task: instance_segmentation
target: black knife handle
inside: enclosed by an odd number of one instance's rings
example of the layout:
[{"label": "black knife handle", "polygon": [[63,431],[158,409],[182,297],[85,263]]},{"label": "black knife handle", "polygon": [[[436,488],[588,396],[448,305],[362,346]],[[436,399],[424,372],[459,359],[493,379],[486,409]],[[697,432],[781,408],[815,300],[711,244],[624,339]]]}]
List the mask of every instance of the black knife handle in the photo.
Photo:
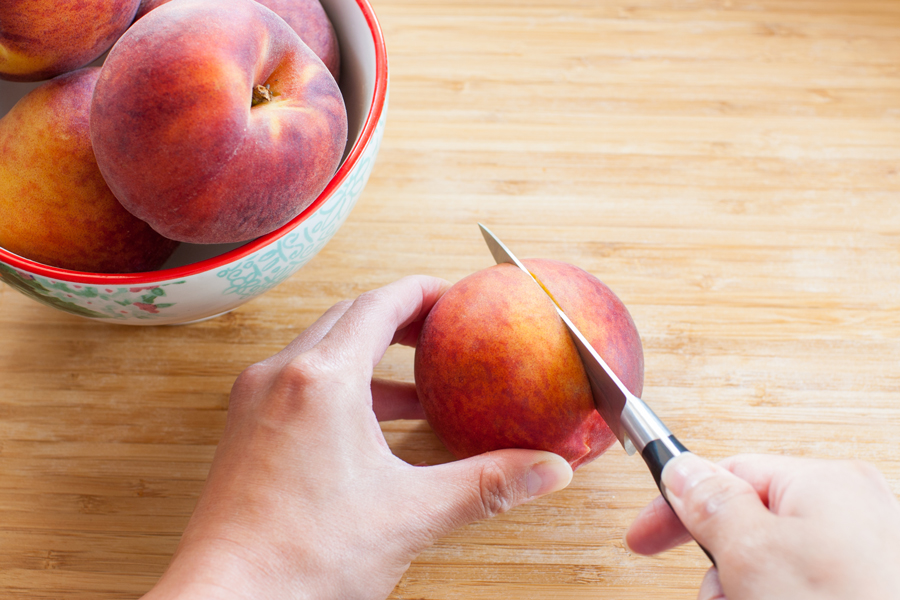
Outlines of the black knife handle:
[{"label": "black knife handle", "polygon": [[[689,451],[686,447],[677,440],[673,434],[664,440],[659,439],[649,442],[642,451],[641,455],[653,476],[662,496],[671,507],[663,484],[661,478],[664,467],[671,459],[678,455]],[[711,553],[702,546],[698,544],[715,567],[716,563]]]},{"label": "black knife handle", "polygon": [[666,440],[657,439],[650,442],[644,447],[641,454],[643,459],[647,465],[660,491],[665,495],[661,479],[663,469],[668,462],[675,456],[690,451],[676,439],[674,435],[670,435]]}]

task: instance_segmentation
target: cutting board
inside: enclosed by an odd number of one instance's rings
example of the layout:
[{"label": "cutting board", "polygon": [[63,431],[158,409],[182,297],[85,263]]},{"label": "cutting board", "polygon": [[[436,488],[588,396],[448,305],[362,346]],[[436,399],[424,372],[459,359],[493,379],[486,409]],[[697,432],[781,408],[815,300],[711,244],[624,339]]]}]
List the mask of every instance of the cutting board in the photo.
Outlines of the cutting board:
[{"label": "cutting board", "polygon": [[[712,460],[747,451],[873,461],[896,491],[900,491],[900,452],[896,443],[900,409],[900,4],[892,0],[695,0],[578,1],[574,0],[372,0],[387,39],[391,84],[388,126],[371,180],[342,230],[306,267],[274,290],[225,316],[190,326],[134,328],[90,322],[34,303],[8,287],[0,286],[0,597],[8,599],[66,598],[92,600],[139,598],[161,575],[195,504],[224,424],[231,384],[243,368],[281,349],[332,304],[415,272],[456,280],[493,263],[475,224],[483,221],[521,256],[571,261],[605,281],[629,307],[643,338],[646,368],[644,397],[686,445]],[[709,562],[694,544],[651,558],[631,555],[621,542],[626,527],[657,491],[642,462],[616,447],[578,471],[568,489],[450,534],[418,557],[391,596],[396,600],[605,599],[693,599]],[[384,434],[395,454],[412,463],[441,463],[452,459],[423,421],[385,422]],[[375,374],[412,382],[412,349],[391,348]]]}]

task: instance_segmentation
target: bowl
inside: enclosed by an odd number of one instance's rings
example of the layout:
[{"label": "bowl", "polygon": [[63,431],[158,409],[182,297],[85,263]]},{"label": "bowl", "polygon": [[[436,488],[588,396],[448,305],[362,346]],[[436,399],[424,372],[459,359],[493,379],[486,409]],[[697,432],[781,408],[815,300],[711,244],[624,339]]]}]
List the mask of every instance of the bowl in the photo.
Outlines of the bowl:
[{"label": "bowl", "polygon": [[[72,271],[37,263],[0,248],[0,280],[38,302],[70,314],[93,320],[129,325],[185,324],[208,319],[228,312],[282,283],[318,253],[340,228],[360,196],[372,170],[384,131],[388,93],[388,69],[385,45],[379,24],[368,0],[321,0],[337,33],[341,51],[341,87],[348,113],[348,143],[340,168],[319,197],[297,217],[275,231],[248,242],[226,245],[199,245],[182,243],[160,270],[139,273],[107,274]],[[0,81],[0,115],[5,115],[14,103],[37,85]]]}]

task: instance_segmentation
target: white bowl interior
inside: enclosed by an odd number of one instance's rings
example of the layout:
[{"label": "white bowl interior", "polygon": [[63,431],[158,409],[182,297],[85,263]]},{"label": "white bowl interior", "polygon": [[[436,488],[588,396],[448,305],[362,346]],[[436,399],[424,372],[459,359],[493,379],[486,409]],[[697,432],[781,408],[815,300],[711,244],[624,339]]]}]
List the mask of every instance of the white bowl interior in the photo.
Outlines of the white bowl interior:
[{"label": "white bowl interior", "polygon": [[[348,113],[348,141],[344,154],[345,160],[362,132],[374,97],[376,73],[376,59],[374,39],[365,17],[356,0],[322,0],[322,4],[330,18],[338,36],[341,53],[341,79],[339,83]],[[242,246],[249,242],[203,245],[182,243],[160,269],[180,267],[211,258]],[[0,116],[5,115],[17,101],[44,82],[12,82],[0,80]],[[91,63],[97,67],[102,63],[104,56]]]}]

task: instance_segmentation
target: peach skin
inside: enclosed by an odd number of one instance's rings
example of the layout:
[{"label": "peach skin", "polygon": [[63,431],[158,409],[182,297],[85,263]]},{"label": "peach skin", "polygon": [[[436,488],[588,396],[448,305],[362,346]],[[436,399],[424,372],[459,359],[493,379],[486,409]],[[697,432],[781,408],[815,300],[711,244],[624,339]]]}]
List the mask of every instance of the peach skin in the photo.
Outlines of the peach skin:
[{"label": "peach skin", "polygon": [[[336,80],[340,81],[340,51],[336,33],[328,16],[319,0],[255,0],[261,4],[272,10],[286,21],[325,64]],[[157,7],[171,0],[142,0],[136,19],[140,18]]]},{"label": "peach skin", "polygon": [[[415,356],[415,376],[417,393],[431,427],[451,452],[460,458],[504,448],[524,448],[550,451],[565,457],[574,469],[598,457],[616,441],[614,435],[595,409],[591,388],[576,347],[557,314],[552,300],[521,270],[510,264],[499,264],[470,275],[452,286],[429,313],[420,335]],[[639,335],[625,306],[602,282],[578,267],[558,261],[531,259],[522,262],[545,285],[562,308],[633,393],[640,394],[643,383],[643,354]]]},{"label": "peach skin", "polygon": [[106,184],[95,161],[89,138],[89,109],[94,86],[99,74],[99,68],[84,68],[58,77],[43,84],[21,99],[0,122],[0,246],[23,257],[48,265],[78,271],[110,273],[147,271],[158,268],[173,252],[178,243],[161,236],[122,207]]},{"label": "peach skin", "polygon": [[100,56],[111,47],[131,23],[139,5],[139,0],[3,0],[0,4],[0,79],[16,81],[40,81],[82,67]]},{"label": "peach skin", "polygon": [[179,0],[156,8],[134,24],[112,49],[101,71],[91,109],[91,136],[100,169],[114,194],[127,209],[166,237],[192,243],[228,243],[248,240],[270,232],[294,218],[320,194],[338,168],[347,140],[347,117],[340,89],[322,62],[279,16],[252,0]]}]

